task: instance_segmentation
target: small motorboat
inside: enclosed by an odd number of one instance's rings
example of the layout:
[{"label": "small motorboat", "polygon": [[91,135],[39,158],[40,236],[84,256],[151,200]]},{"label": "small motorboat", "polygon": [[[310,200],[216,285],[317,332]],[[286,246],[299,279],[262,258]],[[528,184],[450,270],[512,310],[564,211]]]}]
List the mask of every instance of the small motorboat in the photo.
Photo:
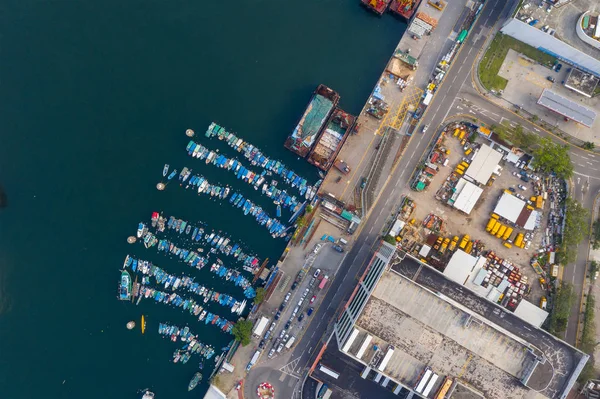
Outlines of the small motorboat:
[{"label": "small motorboat", "polygon": [[144,392],[142,396],[142,399],[153,399],[155,398],[155,394],[149,390],[145,389]]},{"label": "small motorboat", "polygon": [[169,170],[169,164],[165,164],[163,170],[163,176],[167,176],[167,174]]}]

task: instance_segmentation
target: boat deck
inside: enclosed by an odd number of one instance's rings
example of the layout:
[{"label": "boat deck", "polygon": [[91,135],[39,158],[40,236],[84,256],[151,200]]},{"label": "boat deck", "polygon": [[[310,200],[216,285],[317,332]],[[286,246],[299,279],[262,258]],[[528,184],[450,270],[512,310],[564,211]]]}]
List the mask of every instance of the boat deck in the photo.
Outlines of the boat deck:
[{"label": "boat deck", "polygon": [[316,144],[308,155],[308,162],[325,171],[329,170],[342,147],[348,135],[354,127],[356,117],[347,113],[340,108],[336,108],[331,115]]},{"label": "boat deck", "polygon": [[300,120],[292,133],[287,139],[284,146],[291,151],[302,157],[306,157],[308,153],[315,143],[317,138],[327,119],[339,101],[340,97],[338,93],[324,85],[319,85],[311,98],[307,107]]},{"label": "boat deck", "polygon": [[379,15],[383,15],[387,8],[390,3],[390,0],[361,0],[361,3],[370,10],[374,12]]},{"label": "boat deck", "polygon": [[391,3],[389,8],[391,12],[401,16],[407,20],[410,20],[421,2],[421,0],[393,0]]}]

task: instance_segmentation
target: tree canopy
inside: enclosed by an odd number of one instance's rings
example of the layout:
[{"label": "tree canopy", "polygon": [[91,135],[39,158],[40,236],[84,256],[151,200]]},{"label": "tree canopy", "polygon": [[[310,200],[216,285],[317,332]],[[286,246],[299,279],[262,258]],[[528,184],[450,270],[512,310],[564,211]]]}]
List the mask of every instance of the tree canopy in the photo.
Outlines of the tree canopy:
[{"label": "tree canopy", "polygon": [[549,331],[557,337],[562,338],[562,334],[566,329],[569,315],[572,307],[576,299],[576,296],[571,285],[567,283],[563,283],[561,287],[557,291],[555,298],[550,320]]},{"label": "tree canopy", "polygon": [[539,145],[534,152],[534,167],[546,173],[555,173],[557,177],[565,179],[570,178],[573,174],[574,169],[568,152],[569,150],[569,146],[555,143],[549,138],[543,138],[539,141]]},{"label": "tree canopy", "polygon": [[588,224],[589,211],[582,206],[579,202],[571,198],[566,198],[566,209],[565,224],[561,249],[561,263],[566,265],[575,261],[577,245],[588,235],[589,231],[589,222]]},{"label": "tree canopy", "polygon": [[242,346],[247,346],[250,342],[252,331],[253,323],[249,320],[241,320],[241,319],[237,321],[232,330],[232,333],[235,339],[240,342]]},{"label": "tree canopy", "polygon": [[259,304],[263,302],[266,292],[264,288],[263,287],[259,287],[256,291],[256,295],[254,299],[255,304]]}]

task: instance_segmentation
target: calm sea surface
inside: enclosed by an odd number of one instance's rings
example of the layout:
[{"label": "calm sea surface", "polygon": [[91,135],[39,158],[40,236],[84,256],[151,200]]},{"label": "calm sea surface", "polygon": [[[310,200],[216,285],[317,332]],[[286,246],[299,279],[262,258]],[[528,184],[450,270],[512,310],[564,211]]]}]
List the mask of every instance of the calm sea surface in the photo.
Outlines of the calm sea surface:
[{"label": "calm sea surface", "polygon": [[[198,356],[185,365],[171,363],[172,352],[182,346],[163,339],[156,333],[159,321],[188,326],[219,351],[232,337],[197,321],[180,310],[147,299],[138,306],[115,299],[120,267],[126,254],[152,261],[173,274],[186,273],[217,290],[242,298],[242,291],[202,270],[196,273],[185,265],[138,244],[128,245],[125,238],[135,233],[138,221],[148,221],[153,210],[225,231],[261,258],[277,259],[286,242],[272,239],[265,229],[226,202],[221,204],[171,183],[163,193],[155,189],[165,162],[178,169],[188,165],[214,182],[234,185],[274,216],[275,207],[228,172],[187,157],[185,128],[196,129],[203,144],[233,155],[220,141],[204,139],[203,133],[212,119],[235,131],[273,158],[279,158],[312,182],[318,179],[315,169],[283,148],[283,143],[303,111],[315,87],[321,82],[339,91],[344,110],[357,114],[406,26],[389,15],[379,19],[359,6],[358,0],[307,0],[290,3],[272,0],[238,2],[208,1],[46,1],[18,0],[0,4],[0,181],[9,202],[0,212],[0,398],[135,398],[139,388],[151,387],[159,399],[192,397],[186,386],[198,366]],[[148,323],[146,334],[124,328],[128,320],[138,320],[145,313]],[[203,385],[192,393],[200,398],[214,362],[205,362]],[[212,304],[210,309],[232,320],[231,312]]]}]

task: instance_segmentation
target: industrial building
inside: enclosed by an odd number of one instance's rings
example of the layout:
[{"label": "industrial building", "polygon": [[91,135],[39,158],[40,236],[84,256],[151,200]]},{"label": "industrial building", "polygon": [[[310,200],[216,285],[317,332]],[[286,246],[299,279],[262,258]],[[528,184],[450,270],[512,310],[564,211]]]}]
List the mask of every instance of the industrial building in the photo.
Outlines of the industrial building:
[{"label": "industrial building", "polygon": [[537,49],[584,71],[600,77],[600,61],[592,57],[545,32],[517,19],[514,18],[507,21],[501,29],[502,33],[510,36]]},{"label": "industrial building", "polygon": [[372,259],[334,328],[335,343],[340,357],[348,356],[358,367],[361,377],[396,394],[409,390],[426,397],[433,397],[442,390],[447,398],[460,398],[463,387],[467,386],[480,397],[493,398],[566,398],[589,356],[542,330],[532,326],[528,327],[512,313],[480,297],[464,286],[449,279],[439,272],[408,256],[398,261],[392,245],[383,242]]},{"label": "industrial building", "polygon": [[501,196],[493,212],[502,218],[508,221],[514,225],[530,231],[534,229],[541,218],[541,214],[523,200],[517,197],[509,191],[504,191]]},{"label": "industrial building", "polygon": [[596,112],[573,101],[565,97],[559,95],[548,89],[544,89],[537,103],[569,119],[591,128],[596,118]]},{"label": "industrial building", "polygon": [[448,202],[451,205],[455,208],[469,215],[483,192],[483,189],[461,177],[454,188],[454,193]]},{"label": "industrial building", "polygon": [[498,164],[502,158],[502,154],[491,147],[484,144],[477,150],[477,152],[464,174],[474,182],[484,185],[487,184],[491,176],[497,168]]}]

